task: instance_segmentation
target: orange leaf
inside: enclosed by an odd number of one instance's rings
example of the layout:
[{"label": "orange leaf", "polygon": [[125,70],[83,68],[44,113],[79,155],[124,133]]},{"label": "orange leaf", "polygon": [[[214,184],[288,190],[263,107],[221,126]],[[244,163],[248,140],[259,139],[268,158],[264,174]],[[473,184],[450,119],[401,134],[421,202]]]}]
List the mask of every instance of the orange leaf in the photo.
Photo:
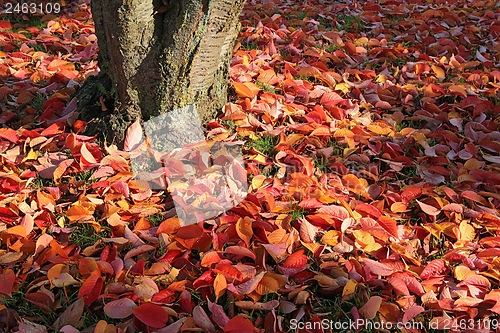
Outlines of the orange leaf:
[{"label": "orange leaf", "polygon": [[386,216],[381,216],[378,218],[378,222],[388,233],[396,238],[399,238],[397,228],[397,222],[391,218]]},{"label": "orange leaf", "polygon": [[68,209],[66,212],[68,219],[72,222],[84,219],[86,219],[90,214],[85,207],[77,205],[75,205]]},{"label": "orange leaf", "polygon": [[250,241],[253,235],[252,224],[251,218],[247,216],[243,218],[240,218],[236,224],[236,231],[239,237],[245,242],[248,247],[250,246]]},{"label": "orange leaf", "polygon": [[251,82],[247,82],[243,83],[239,82],[233,82],[233,85],[236,91],[236,93],[244,97],[249,97],[247,98],[253,99],[261,89],[258,86]]},{"label": "orange leaf", "polygon": [[214,280],[214,284],[213,284],[215,292],[216,300],[223,295],[227,287],[227,283],[226,279],[223,274],[217,274],[216,278]]},{"label": "orange leaf", "polygon": [[160,235],[158,234],[163,233],[169,234],[173,233],[182,226],[181,225],[179,218],[170,218],[162,222],[158,228],[156,235]]}]

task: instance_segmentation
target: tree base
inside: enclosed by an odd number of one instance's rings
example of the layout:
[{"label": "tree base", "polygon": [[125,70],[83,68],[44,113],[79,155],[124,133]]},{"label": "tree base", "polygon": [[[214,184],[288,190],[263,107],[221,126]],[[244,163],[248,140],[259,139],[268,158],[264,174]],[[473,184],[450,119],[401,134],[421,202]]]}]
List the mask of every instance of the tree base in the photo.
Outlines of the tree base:
[{"label": "tree base", "polygon": [[[105,74],[101,72],[98,74],[87,78],[80,89],[74,95],[78,101],[78,106],[77,110],[80,114],[79,119],[89,123],[82,133],[89,136],[97,135],[97,138],[107,140],[108,144],[113,143],[119,145],[123,145],[123,140],[128,127],[135,119],[133,119],[133,113],[121,114],[114,111],[115,102],[114,99],[114,91],[112,83],[109,77]],[[103,103],[106,109],[103,112]],[[124,148],[119,146],[120,149]]]}]

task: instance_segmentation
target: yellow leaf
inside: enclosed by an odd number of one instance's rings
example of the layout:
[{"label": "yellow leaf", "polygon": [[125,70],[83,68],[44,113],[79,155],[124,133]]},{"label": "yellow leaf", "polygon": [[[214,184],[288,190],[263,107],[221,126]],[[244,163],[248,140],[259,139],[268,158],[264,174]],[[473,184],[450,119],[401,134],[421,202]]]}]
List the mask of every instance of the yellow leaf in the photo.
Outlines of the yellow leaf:
[{"label": "yellow leaf", "polygon": [[216,300],[223,295],[227,287],[227,282],[225,277],[221,274],[217,274],[216,278],[214,280],[214,288],[215,292]]},{"label": "yellow leaf", "polygon": [[21,161],[24,162],[28,160],[36,160],[37,158],[37,153],[32,150],[34,149],[31,149],[27,156]]},{"label": "yellow leaf", "polygon": [[435,65],[432,65],[431,67],[434,72],[435,73],[437,78],[441,81],[443,81],[445,78],[445,73],[443,69],[442,68]]},{"label": "yellow leaf", "polygon": [[358,284],[356,280],[350,279],[344,287],[342,295],[344,297],[351,295],[356,291],[356,288]]}]

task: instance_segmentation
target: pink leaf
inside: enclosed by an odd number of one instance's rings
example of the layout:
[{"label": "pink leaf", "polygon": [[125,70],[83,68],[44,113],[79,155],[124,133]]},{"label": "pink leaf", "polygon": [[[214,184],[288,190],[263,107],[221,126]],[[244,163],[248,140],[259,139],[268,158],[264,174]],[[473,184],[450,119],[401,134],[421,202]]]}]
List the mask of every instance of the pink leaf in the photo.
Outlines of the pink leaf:
[{"label": "pink leaf", "polygon": [[126,137],[124,143],[124,150],[126,151],[130,151],[134,148],[143,140],[143,136],[142,129],[140,123],[140,118],[136,118],[138,119],[127,129]]}]

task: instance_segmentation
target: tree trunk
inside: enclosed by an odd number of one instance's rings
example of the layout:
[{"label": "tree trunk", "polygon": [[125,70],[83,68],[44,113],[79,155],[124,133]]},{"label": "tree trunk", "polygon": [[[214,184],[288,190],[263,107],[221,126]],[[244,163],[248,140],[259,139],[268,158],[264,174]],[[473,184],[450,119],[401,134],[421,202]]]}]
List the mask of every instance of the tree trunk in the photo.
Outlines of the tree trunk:
[{"label": "tree trunk", "polygon": [[[108,138],[122,143],[127,128],[139,115],[145,121],[171,110],[194,104],[203,122],[214,116],[222,107],[227,100],[228,69],[234,41],[239,31],[239,15],[246,0],[91,0],[91,6],[99,48],[99,64],[101,71],[97,76],[89,78],[77,94],[82,119],[87,120],[98,117],[89,127],[91,133],[106,133]],[[99,100],[102,95],[109,111],[102,111]]]}]

